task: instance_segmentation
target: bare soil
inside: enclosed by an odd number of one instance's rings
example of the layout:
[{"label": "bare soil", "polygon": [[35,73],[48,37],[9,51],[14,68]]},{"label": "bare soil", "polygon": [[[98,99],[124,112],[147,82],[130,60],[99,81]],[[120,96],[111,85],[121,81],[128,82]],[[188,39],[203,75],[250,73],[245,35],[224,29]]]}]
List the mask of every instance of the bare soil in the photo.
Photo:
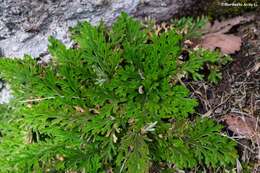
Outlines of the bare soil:
[{"label": "bare soil", "polygon": [[[193,91],[192,96],[200,100],[200,104],[198,111],[204,116],[211,117],[224,124],[230,137],[239,143],[238,150],[240,155],[239,164],[247,165],[249,172],[260,172],[260,144],[255,142],[256,141],[247,136],[242,137],[239,135],[232,132],[229,127],[229,124],[224,121],[225,117],[231,115],[235,122],[237,117],[245,121],[245,118],[249,118],[255,120],[257,135],[260,135],[258,132],[260,128],[258,121],[260,117],[260,66],[259,68],[260,60],[260,12],[258,16],[258,13],[255,20],[245,24],[237,26],[231,29],[230,33],[234,34],[242,38],[242,47],[240,51],[232,55],[233,61],[222,69],[222,79],[219,84],[215,86],[205,82],[193,82],[188,85]],[[236,127],[242,130],[244,130],[243,127]],[[246,126],[252,126],[252,124],[246,124]]]}]

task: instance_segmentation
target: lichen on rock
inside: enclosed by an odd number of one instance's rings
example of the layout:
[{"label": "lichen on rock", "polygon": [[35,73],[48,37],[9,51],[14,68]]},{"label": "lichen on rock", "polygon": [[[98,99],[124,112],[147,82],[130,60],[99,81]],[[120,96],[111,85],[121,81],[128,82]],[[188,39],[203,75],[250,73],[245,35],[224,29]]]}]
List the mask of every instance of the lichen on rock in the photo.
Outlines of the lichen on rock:
[{"label": "lichen on rock", "polygon": [[70,40],[68,38],[68,28],[75,25],[78,21],[85,20],[89,21],[93,24],[95,24],[102,19],[107,23],[111,23],[119,15],[121,11],[132,12],[137,5],[139,0],[131,0],[123,1],[125,0],[112,1],[104,0],[100,1],[88,0],[78,0],[74,1],[68,0],[23,0],[19,1],[13,0],[0,0],[0,46],[2,49],[5,56],[14,57],[21,57],[25,54],[29,54],[36,57],[47,50],[47,38],[51,35],[61,40],[68,45],[70,44]]}]

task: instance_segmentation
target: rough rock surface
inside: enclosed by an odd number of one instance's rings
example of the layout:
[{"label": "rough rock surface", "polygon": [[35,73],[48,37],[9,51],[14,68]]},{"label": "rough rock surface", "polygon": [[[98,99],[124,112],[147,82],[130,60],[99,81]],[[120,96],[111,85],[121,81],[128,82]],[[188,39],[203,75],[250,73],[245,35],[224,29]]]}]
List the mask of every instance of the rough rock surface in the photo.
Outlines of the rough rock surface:
[{"label": "rough rock surface", "polygon": [[188,11],[192,11],[191,8],[194,9],[193,5],[195,4],[199,5],[196,2],[196,0],[142,0],[142,4],[141,2],[137,7],[136,11],[134,12],[134,16],[139,17],[143,17],[150,16],[150,17],[155,19],[158,21],[165,21],[170,19],[174,16],[178,15],[178,16],[191,13]]},{"label": "rough rock surface", "polygon": [[60,40],[67,45],[70,46],[71,42],[68,36],[68,28],[75,25],[79,21],[85,20],[89,21],[93,24],[97,24],[102,18],[107,24],[111,24],[122,11],[124,11],[134,16],[141,18],[149,16],[158,20],[166,20],[182,11],[183,7],[188,8],[195,1],[191,0],[111,0],[0,0],[0,56],[13,57],[21,57],[25,54],[29,54],[35,57],[46,55],[48,42],[48,36],[52,35]]},{"label": "rough rock surface", "polygon": [[18,0],[0,0],[0,47],[4,56],[20,57],[25,54],[29,54],[33,56],[38,56],[46,51],[47,47],[47,39],[49,35],[53,35],[65,43],[70,44],[67,33],[68,27],[75,25],[79,20],[87,20],[94,24],[102,18],[108,23],[111,23],[121,11],[131,12],[138,4],[138,0],[128,0],[126,1],[122,0],[115,2],[104,0]]},{"label": "rough rock surface", "polygon": [[9,86],[5,86],[5,85],[1,80],[0,82],[0,91],[1,89],[0,96],[0,104],[8,103],[9,101],[12,97],[11,92],[9,88]]},{"label": "rough rock surface", "polygon": [[45,53],[47,49],[47,39],[50,34],[61,40],[68,45],[70,44],[67,33],[68,27],[75,25],[78,21],[87,20],[94,24],[96,24],[101,18],[108,24],[112,23],[122,10],[124,11],[138,17],[150,16],[159,20],[166,20],[179,12],[185,7],[190,7],[192,0],[186,0],[182,1],[176,0],[18,0],[0,0],[0,47],[2,55],[12,57],[21,57],[25,54],[29,54],[35,57],[40,55],[41,53]]}]

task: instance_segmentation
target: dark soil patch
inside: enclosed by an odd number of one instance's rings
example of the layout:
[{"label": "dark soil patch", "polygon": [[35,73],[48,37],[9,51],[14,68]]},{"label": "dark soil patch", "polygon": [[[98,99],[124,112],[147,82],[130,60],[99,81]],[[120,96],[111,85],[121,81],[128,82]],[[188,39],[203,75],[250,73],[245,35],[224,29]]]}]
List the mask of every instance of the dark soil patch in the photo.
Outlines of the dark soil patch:
[{"label": "dark soil patch", "polygon": [[[233,113],[238,116],[256,117],[257,121],[260,117],[260,69],[256,68],[260,61],[260,14],[255,20],[249,23],[241,25],[230,31],[239,36],[243,39],[243,44],[241,50],[236,54],[232,56],[234,61],[223,68],[222,75],[222,81],[216,86],[203,82],[193,82],[189,84],[193,91],[193,97],[195,97],[199,100],[201,104],[198,111],[205,116],[213,118],[220,122],[223,116],[229,113]],[[243,139],[237,139],[240,137],[234,136],[230,136],[232,139],[237,140],[239,144],[238,148],[240,155],[240,162],[251,166],[253,170],[249,172],[260,172],[260,144],[256,144],[249,140]]]}]

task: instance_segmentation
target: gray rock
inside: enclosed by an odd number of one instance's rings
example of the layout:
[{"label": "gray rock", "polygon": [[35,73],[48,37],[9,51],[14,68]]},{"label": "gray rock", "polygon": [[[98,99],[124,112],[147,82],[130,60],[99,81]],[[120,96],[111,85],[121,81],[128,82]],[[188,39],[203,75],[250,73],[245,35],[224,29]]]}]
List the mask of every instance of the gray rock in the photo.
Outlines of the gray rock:
[{"label": "gray rock", "polygon": [[[166,20],[179,13],[184,7],[186,8],[191,6],[191,4],[195,2],[192,0],[185,0],[181,1],[177,0],[0,0],[0,56],[13,57],[23,57],[24,54],[28,54],[37,57],[41,55],[46,55],[49,36],[53,36],[60,40],[68,46],[73,45],[68,35],[68,28],[75,25],[79,21],[87,20],[93,24],[97,24],[102,19],[106,24],[110,25],[122,11],[126,12],[134,16],[141,18],[149,16],[158,20]],[[0,104],[1,102],[1,95],[0,97]]]},{"label": "gray rock", "polygon": [[51,35],[63,41],[66,44],[70,46],[71,42],[68,37],[68,28],[75,25],[78,21],[87,20],[94,24],[95,24],[102,19],[107,23],[111,23],[119,15],[121,11],[132,12],[138,4],[138,0],[119,0],[114,2],[107,0],[33,0],[0,0],[0,46],[5,56],[12,57],[21,57],[25,54],[29,54],[36,57],[47,50],[48,38]]},{"label": "gray rock", "polygon": [[0,48],[5,56],[10,57],[21,57],[25,54],[29,54],[35,57],[39,56],[42,53],[46,52],[48,43],[47,38],[51,35],[63,41],[66,44],[70,46],[71,42],[68,37],[68,27],[74,26],[79,21],[85,20],[89,21],[93,24],[97,24],[102,18],[107,24],[111,24],[120,13],[121,10],[140,18],[147,16],[150,16],[158,20],[166,20],[179,13],[183,7],[187,8],[192,4],[192,0],[181,0],[183,1],[175,0],[18,0],[0,0]]},{"label": "gray rock", "polygon": [[189,11],[192,11],[191,8],[194,5],[198,6],[198,3],[197,5],[196,0],[141,0],[141,2],[137,7],[137,9],[135,13],[133,14],[137,17],[142,17],[149,16],[152,18],[156,19],[156,21],[165,21],[170,19],[174,16],[178,15],[179,16],[186,14],[189,14]]},{"label": "gray rock", "polygon": [[3,81],[0,80],[0,104],[4,104],[9,102],[9,101],[12,97],[11,92],[8,85],[6,86],[4,86]]}]

